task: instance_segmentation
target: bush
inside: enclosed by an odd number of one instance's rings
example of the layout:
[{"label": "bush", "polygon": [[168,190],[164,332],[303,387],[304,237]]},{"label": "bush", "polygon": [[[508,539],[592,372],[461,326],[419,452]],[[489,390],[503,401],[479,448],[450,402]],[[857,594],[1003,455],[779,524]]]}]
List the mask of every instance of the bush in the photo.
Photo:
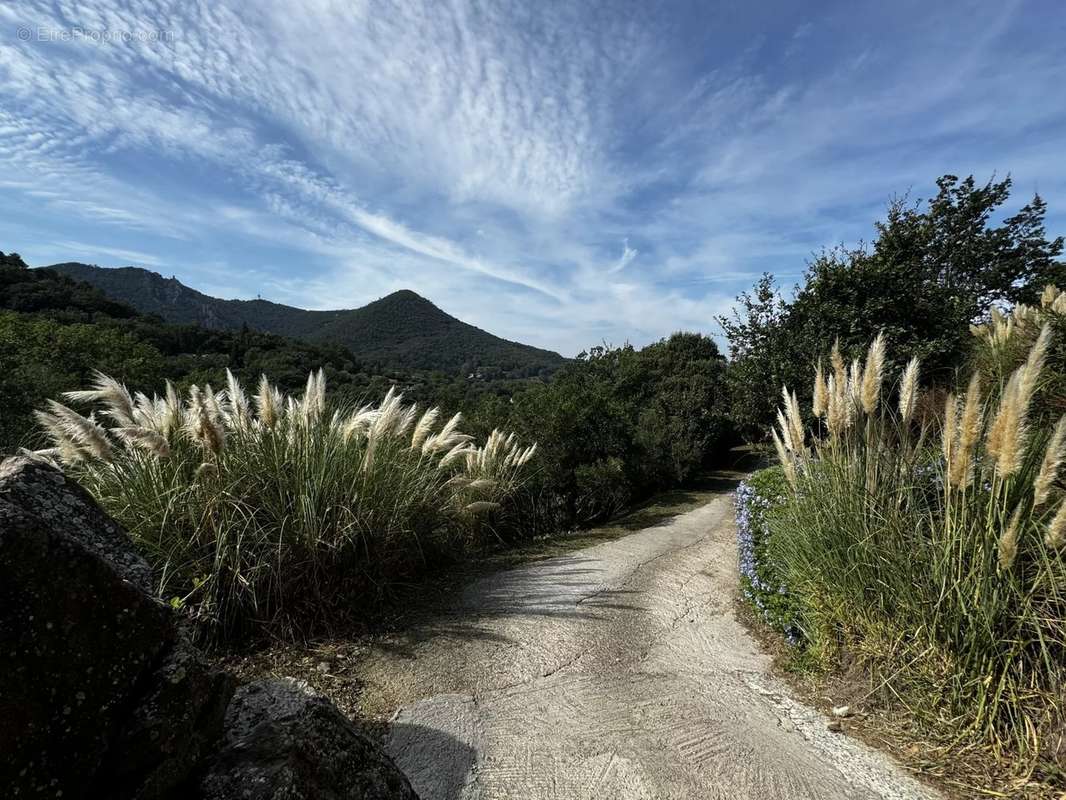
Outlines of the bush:
[{"label": "bush", "polygon": [[922,359],[924,380],[929,384],[949,385],[969,355],[971,344],[966,327],[998,304],[1035,301],[1046,284],[1064,280],[1063,237],[1048,238],[1044,224],[1047,204],[1037,195],[1012,216],[996,221],[1013,188],[1010,178],[979,185],[972,176],[961,180],[948,174],[937,180],[937,193],[924,204],[892,200],[871,245],[824,251],[810,263],[791,301],[779,299],[771,276],[764,276],[750,293],[739,296],[735,315],[719,319],[731,347],[730,382],[734,419],[743,434],[762,440],[773,420],[773,400],[783,383],[792,387],[808,402],[809,368],[837,340],[845,356],[859,355],[873,337],[882,333],[900,366],[913,356]]},{"label": "bush", "polygon": [[541,507],[534,519],[548,531],[604,520],[638,498],[686,482],[716,454],[730,433],[725,406],[724,361],[712,339],[695,334],[678,334],[638,351],[631,347],[592,349],[561,369],[548,384],[534,386],[515,395],[511,404],[492,403],[488,417],[539,442],[541,469],[530,480],[531,502]]},{"label": "bush", "polygon": [[91,390],[66,393],[71,401],[96,403],[101,415],[85,417],[53,400],[38,416],[54,446],[40,455],[59,461],[126,529],[156,569],[160,594],[225,638],[261,625],[285,636],[306,633],[306,626],[358,609],[370,591],[438,559],[457,556],[484,539],[516,490],[534,448],[520,448],[514,438],[494,431],[480,448],[458,429],[459,414],[441,425],[436,408],[420,413],[391,390],[379,407],[335,408],[326,400],[324,375],[312,374],[302,398],[285,397],[263,377],[253,406],[232,374],[225,392],[193,386],[184,401],[169,383],[164,398],[132,397],[120,383],[100,374]]},{"label": "bush", "polygon": [[788,500],[789,489],[782,467],[776,466],[756,472],[751,478],[740,483],[734,495],[740,574],[743,595],[770,626],[785,634],[790,643],[798,644],[800,632],[796,624],[796,610],[794,601],[775,562],[769,558],[770,519]]},{"label": "bush", "polygon": [[961,401],[950,394],[940,422],[930,429],[919,426],[914,417],[918,364],[912,361],[901,380],[897,404],[881,402],[884,340],[876,339],[865,362],[846,367],[835,351],[830,374],[817,373],[813,395],[819,434],[808,448],[796,395],[787,393],[774,439],[790,487],[789,502],[770,518],[770,556],[797,603],[798,623],[815,654],[827,659],[844,646],[880,664],[914,715],[964,737],[975,737],[1037,760],[1061,721],[1062,690],[1066,682],[1066,500],[1060,469],[1066,454],[1066,416],[1052,426],[1034,414],[1047,383],[1043,367],[1050,345],[1050,327],[1045,326],[1020,366],[990,391],[984,378],[975,373]]},{"label": "bush", "polygon": [[1048,327],[1051,335],[1045,356],[1041,377],[1043,389],[1034,399],[1031,416],[1044,425],[1050,423],[1059,415],[1066,413],[1066,294],[1054,286],[1047,286],[1036,306],[1018,305],[1006,314],[993,309],[991,319],[986,324],[972,327],[975,345],[973,364],[975,370],[993,379],[993,386],[1005,385],[1011,374],[1024,362],[1044,327]]}]

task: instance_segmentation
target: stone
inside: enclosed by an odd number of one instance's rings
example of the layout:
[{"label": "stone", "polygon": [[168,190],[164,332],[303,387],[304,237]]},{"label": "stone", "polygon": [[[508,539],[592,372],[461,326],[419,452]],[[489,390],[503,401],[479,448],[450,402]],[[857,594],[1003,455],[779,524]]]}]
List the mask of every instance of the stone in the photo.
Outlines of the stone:
[{"label": "stone", "polygon": [[173,614],[145,592],[152,572],[120,529],[80,487],[46,464],[17,457],[0,464],[0,721],[0,783],[7,797],[82,797],[148,676],[174,636]]},{"label": "stone", "polygon": [[331,702],[296,681],[251,683],[234,695],[234,677],[214,667],[195,646],[176,613],[153,597],[152,571],[121,528],[103,512],[83,489],[45,462],[16,457],[0,463],[0,788],[3,798],[108,798],[114,800],[174,800],[194,798],[267,800],[417,798],[408,781],[379,747],[360,733]]},{"label": "stone", "polygon": [[183,787],[200,763],[215,752],[222,735],[225,713],[236,684],[233,676],[212,666],[190,640],[187,632],[181,631],[151,676],[147,687],[110,746],[105,760],[93,783],[101,796],[145,799],[187,795]]},{"label": "stone", "polygon": [[229,800],[236,797],[252,800],[375,800],[386,798],[413,800],[418,798],[408,781],[381,748],[360,732],[328,699],[315,693],[306,683],[290,679],[258,681],[238,688],[226,713],[225,738],[220,754],[210,763],[200,782],[200,796],[205,800]]},{"label": "stone", "polygon": [[151,597],[154,593],[154,581],[151,567],[135,550],[126,532],[100,508],[88,492],[54,468],[42,461],[24,457],[13,457],[0,462],[0,497],[37,518],[60,536],[78,542],[79,546],[103,559],[124,579]]}]

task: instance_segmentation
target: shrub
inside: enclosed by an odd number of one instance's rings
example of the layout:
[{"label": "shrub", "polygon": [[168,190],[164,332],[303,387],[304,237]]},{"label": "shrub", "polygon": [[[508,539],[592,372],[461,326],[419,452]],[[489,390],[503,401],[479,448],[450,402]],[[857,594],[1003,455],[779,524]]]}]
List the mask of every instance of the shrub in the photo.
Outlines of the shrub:
[{"label": "shrub", "polygon": [[1005,385],[1010,375],[1024,362],[1044,327],[1048,327],[1051,335],[1041,372],[1042,391],[1033,398],[1032,416],[1040,422],[1053,421],[1055,416],[1066,412],[1066,294],[1054,286],[1047,286],[1035,306],[1017,305],[1007,314],[994,309],[990,319],[986,324],[970,327],[975,340],[974,369],[993,378],[993,386]]},{"label": "shrub", "polygon": [[830,371],[817,370],[813,394],[818,430],[808,448],[796,396],[787,392],[773,438],[792,489],[789,502],[771,518],[770,555],[797,601],[799,623],[815,651],[829,656],[839,644],[850,645],[887,665],[915,714],[1036,758],[1045,736],[1059,723],[1066,666],[1066,498],[1060,475],[1066,451],[1066,417],[1047,425],[1032,413],[1046,385],[1043,367],[1051,343],[1050,326],[1044,324],[1021,364],[990,391],[981,373],[973,376],[963,398],[948,395],[940,424],[932,428],[917,426],[914,417],[918,364],[913,360],[901,378],[897,401],[891,408],[881,399],[885,348],[880,336],[871,347],[866,362],[846,365],[834,349]]},{"label": "shrub", "polygon": [[237,634],[255,622],[292,635],[303,624],[358,605],[371,588],[409,573],[427,560],[459,553],[491,531],[492,519],[514,492],[535,447],[520,448],[514,437],[494,431],[480,448],[458,429],[459,414],[441,424],[437,408],[420,412],[391,390],[378,407],[334,408],[326,399],[324,375],[313,373],[301,398],[286,397],[263,377],[253,402],[231,374],[225,392],[192,386],[184,400],[169,383],[164,398],[132,395],[119,382],[100,374],[91,390],[66,393],[68,400],[97,404],[100,414],[86,417],[53,400],[38,417],[54,446],[40,455],[59,461],[124,526],[158,571],[159,593],[224,635]]},{"label": "shrub", "polygon": [[768,555],[770,534],[769,517],[787,502],[789,489],[782,467],[776,466],[756,472],[751,478],[740,483],[734,495],[740,575],[743,595],[769,625],[785,634],[790,643],[798,644],[800,632],[795,623],[796,608],[780,571]]},{"label": "shrub", "polygon": [[730,431],[725,413],[724,360],[712,339],[696,334],[677,334],[643,349],[598,347],[562,367],[549,383],[532,387],[515,395],[511,404],[492,405],[491,412],[505,414],[507,426],[539,441],[541,470],[532,477],[530,490],[540,510],[533,517],[547,531],[604,520],[631,502],[661,489],[674,487],[691,478],[716,454]]}]

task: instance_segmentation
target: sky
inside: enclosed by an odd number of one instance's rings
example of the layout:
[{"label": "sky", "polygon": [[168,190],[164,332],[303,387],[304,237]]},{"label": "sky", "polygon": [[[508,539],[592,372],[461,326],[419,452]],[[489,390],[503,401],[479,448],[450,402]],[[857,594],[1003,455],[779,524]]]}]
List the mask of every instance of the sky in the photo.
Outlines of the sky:
[{"label": "sky", "polygon": [[401,288],[414,289],[449,313],[499,335],[572,355],[599,343],[643,345],[681,329],[721,335],[715,320],[765,270],[789,287],[801,278],[807,259],[825,247],[868,240],[893,195],[928,198],[940,174],[1014,177],[1013,209],[1038,192],[1049,202],[1049,234],[1066,234],[1066,12],[1061,0],[1002,1],[640,2],[271,0],[0,0],[0,250],[19,252],[32,266],[70,260],[147,267],[214,296],[266,299],[316,309],[357,307]]}]

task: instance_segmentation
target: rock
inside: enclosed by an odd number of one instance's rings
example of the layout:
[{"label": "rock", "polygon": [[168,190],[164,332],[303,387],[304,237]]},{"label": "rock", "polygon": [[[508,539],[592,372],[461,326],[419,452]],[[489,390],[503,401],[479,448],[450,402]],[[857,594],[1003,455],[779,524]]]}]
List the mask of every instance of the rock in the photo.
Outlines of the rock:
[{"label": "rock", "polygon": [[137,693],[174,636],[173,615],[145,592],[152,572],[117,525],[106,516],[82,489],[46,464],[18,457],[0,464],[0,721],[0,783],[7,797],[82,797],[134,702]]},{"label": "rock", "polygon": [[151,677],[149,684],[109,748],[106,758],[94,782],[100,795],[134,798],[161,798],[177,793],[200,763],[215,752],[222,736],[224,716],[235,687],[235,681],[231,675],[212,667],[183,631],[178,636]]},{"label": "rock", "polygon": [[234,678],[212,667],[191,641],[173,611],[153,598],[152,569],[137,553],[125,532],[75,483],[41,461],[17,457],[0,463],[0,793],[5,798],[43,797],[172,800],[197,797],[201,786],[206,798],[263,800],[417,798],[407,781],[380,748],[361,734],[330,702],[297,682],[270,682],[247,685],[234,697]]},{"label": "rock", "polygon": [[383,798],[418,799],[406,778],[379,746],[362,734],[329,700],[313,692],[306,683],[288,679],[255,682],[237,689],[226,715],[225,744],[199,783],[203,800],[228,800],[237,796],[246,800],[377,800]]},{"label": "rock", "polygon": [[0,465],[0,498],[36,517],[58,535],[78,542],[79,546],[103,559],[123,578],[151,597],[154,592],[154,582],[151,567],[135,550],[125,531],[99,508],[95,501],[82,487],[42,461],[21,457],[5,459]]}]

